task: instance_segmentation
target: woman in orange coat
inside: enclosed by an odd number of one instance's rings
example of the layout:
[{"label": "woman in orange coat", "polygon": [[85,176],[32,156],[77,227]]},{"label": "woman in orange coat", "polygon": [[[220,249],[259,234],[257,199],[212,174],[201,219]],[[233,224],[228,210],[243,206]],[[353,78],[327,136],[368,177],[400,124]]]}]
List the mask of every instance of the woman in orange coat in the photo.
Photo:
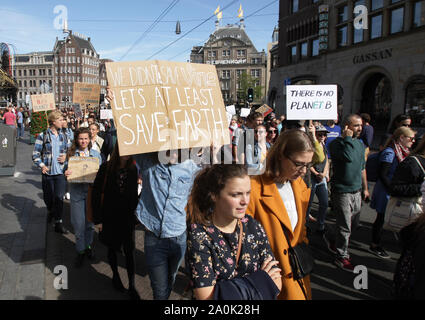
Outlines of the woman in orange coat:
[{"label": "woman in orange coat", "polygon": [[310,167],[314,151],[314,146],[309,137],[302,131],[295,129],[283,132],[269,151],[266,162],[267,166],[263,175],[252,177],[251,182],[251,197],[247,212],[262,224],[266,232],[273,252],[280,265],[282,277],[282,289],[278,299],[287,300],[298,300],[311,299],[311,292],[309,276],[305,277],[299,282],[293,279],[288,253],[288,243],[284,233],[283,228],[287,229],[287,234],[293,247],[302,242],[308,243],[305,224],[307,207],[309,202],[310,191],[305,184],[302,177]]}]

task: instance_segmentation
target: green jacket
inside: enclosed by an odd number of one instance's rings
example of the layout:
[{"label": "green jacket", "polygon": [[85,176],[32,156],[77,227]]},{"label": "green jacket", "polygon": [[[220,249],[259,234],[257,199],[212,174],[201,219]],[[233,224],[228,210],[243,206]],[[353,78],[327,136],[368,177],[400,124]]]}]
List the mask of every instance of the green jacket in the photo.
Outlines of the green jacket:
[{"label": "green jacket", "polygon": [[333,169],[333,174],[331,180],[332,191],[339,193],[347,193],[356,191],[362,189],[362,172],[365,168],[365,149],[364,145],[359,139],[350,137],[339,137],[332,141],[329,145]]}]

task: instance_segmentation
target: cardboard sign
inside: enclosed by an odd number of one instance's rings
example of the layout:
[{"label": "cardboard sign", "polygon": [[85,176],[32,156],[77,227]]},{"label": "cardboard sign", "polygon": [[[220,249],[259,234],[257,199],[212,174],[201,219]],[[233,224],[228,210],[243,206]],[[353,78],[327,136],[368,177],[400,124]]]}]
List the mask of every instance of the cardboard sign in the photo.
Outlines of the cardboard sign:
[{"label": "cardboard sign", "polygon": [[265,117],[271,113],[272,113],[273,109],[267,105],[265,104],[260,107],[261,108],[256,109],[256,112],[262,113],[263,117]]},{"label": "cardboard sign", "polygon": [[68,161],[68,168],[71,172],[71,174],[68,178],[68,182],[73,183],[93,183],[99,169],[99,159],[94,157],[80,157],[76,156],[74,157],[70,157]]},{"label": "cardboard sign", "polygon": [[229,105],[231,106],[226,106],[226,111],[232,115],[235,115],[236,114],[236,110],[234,105]]},{"label": "cardboard sign", "polygon": [[111,109],[101,109],[100,112],[100,119],[103,120],[109,119],[113,119],[113,114]]},{"label": "cardboard sign", "polygon": [[286,100],[287,112],[287,120],[328,120],[337,119],[337,85],[289,85],[286,92],[287,94]]},{"label": "cardboard sign", "polygon": [[99,104],[100,96],[100,85],[98,84],[93,84],[74,82],[73,87],[73,103],[78,103],[83,106],[88,105],[97,105]]},{"label": "cardboard sign", "polygon": [[56,109],[55,104],[54,96],[52,92],[47,94],[31,95],[32,109],[33,112],[47,111]]},{"label": "cardboard sign", "polygon": [[77,119],[80,118],[82,119],[83,118],[83,114],[81,108],[82,107],[78,104],[73,104],[72,106],[75,116]]},{"label": "cardboard sign", "polygon": [[106,67],[108,82],[114,98],[111,102],[117,132],[120,154],[127,155],[175,149],[210,146],[213,141],[217,145],[229,144],[228,124],[224,104],[215,66],[211,65],[161,61],[141,61],[137,62],[118,62],[106,63]]}]

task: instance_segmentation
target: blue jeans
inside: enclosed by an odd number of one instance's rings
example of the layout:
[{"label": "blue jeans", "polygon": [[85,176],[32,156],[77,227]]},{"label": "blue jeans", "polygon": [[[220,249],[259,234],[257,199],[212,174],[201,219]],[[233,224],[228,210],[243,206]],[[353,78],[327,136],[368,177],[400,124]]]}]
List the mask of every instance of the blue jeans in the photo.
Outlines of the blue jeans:
[{"label": "blue jeans", "polygon": [[20,138],[24,136],[24,133],[25,127],[23,123],[18,123],[17,126],[17,137]]},{"label": "blue jeans", "polygon": [[86,249],[92,244],[94,235],[94,225],[92,222],[88,222],[86,218],[86,198],[75,200],[71,192],[71,223],[73,227],[76,239],[76,249],[79,254]]},{"label": "blue jeans", "polygon": [[317,217],[318,227],[319,230],[324,230],[325,226],[325,220],[327,212],[328,206],[328,195],[327,182],[325,177],[321,182],[317,182],[316,178],[312,175],[311,182],[312,186],[311,187],[311,194],[307,214],[307,218],[310,213],[311,207],[315,194],[317,195],[319,202],[319,208]]},{"label": "blue jeans", "polygon": [[53,216],[56,221],[60,221],[62,219],[63,211],[63,197],[65,193],[66,183],[65,177],[63,174],[57,175],[48,175],[42,174],[42,182],[43,198],[47,208],[49,212],[51,212]]},{"label": "blue jeans", "polygon": [[151,231],[146,231],[145,235],[144,246],[148,272],[150,279],[153,292],[153,298],[156,300],[167,300],[171,293],[179,267],[184,257],[186,248],[186,240],[187,236],[186,232],[177,237],[169,238],[158,238]]}]

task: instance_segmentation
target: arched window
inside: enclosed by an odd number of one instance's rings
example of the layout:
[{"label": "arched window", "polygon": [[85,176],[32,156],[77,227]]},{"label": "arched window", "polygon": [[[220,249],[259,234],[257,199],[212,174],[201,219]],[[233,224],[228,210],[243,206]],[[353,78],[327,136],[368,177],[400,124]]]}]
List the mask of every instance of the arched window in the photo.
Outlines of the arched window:
[{"label": "arched window", "polygon": [[425,76],[419,76],[412,79],[408,84],[406,88],[405,97],[405,112],[411,116],[412,120],[412,127],[425,127]]}]

